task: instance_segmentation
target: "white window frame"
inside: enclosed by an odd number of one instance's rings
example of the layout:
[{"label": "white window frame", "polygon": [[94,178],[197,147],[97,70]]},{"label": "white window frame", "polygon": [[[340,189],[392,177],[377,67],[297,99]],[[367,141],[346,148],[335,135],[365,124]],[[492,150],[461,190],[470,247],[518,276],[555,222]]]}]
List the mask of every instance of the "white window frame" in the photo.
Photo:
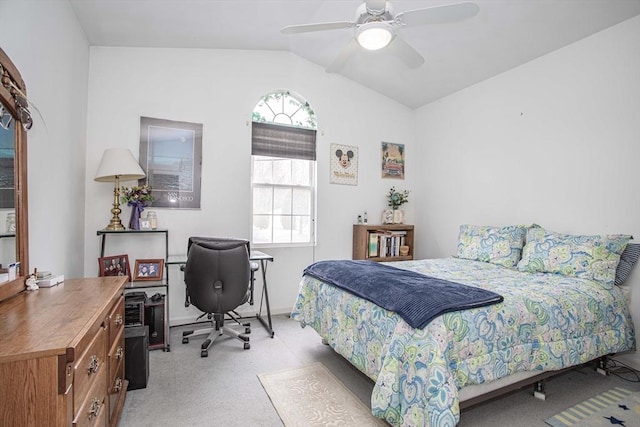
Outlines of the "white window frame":
[{"label": "white window frame", "polygon": [[[250,239],[252,247],[260,248],[273,247],[307,247],[316,245],[316,219],[317,215],[316,206],[317,182],[317,160],[298,159],[309,163],[309,185],[260,183],[254,182],[254,173],[255,163],[258,158],[278,160],[294,160],[284,157],[255,155],[251,154],[251,191],[250,214]],[[270,188],[274,191],[279,188],[285,188],[290,189],[303,188],[308,190],[310,194],[309,219],[309,240],[302,242],[293,242],[290,235],[288,242],[273,242],[274,230],[274,217],[282,215],[274,213],[273,204],[270,214],[264,214],[271,216],[271,242],[256,243],[254,237],[254,193],[257,188]],[[255,107],[275,93],[282,96],[282,110],[273,109],[274,117],[267,117],[261,116],[259,120],[255,120],[255,109],[254,113],[254,122],[269,123],[274,125],[293,126],[299,128],[316,130],[315,121],[315,113],[301,97],[293,95],[287,91],[278,91],[265,95]],[[291,124],[286,123],[287,112],[285,110],[285,100],[292,99],[305,106],[311,115],[306,122],[307,126],[300,124],[300,114],[294,119],[290,117]],[[294,217],[301,216],[294,214],[291,208],[289,216]],[[300,108],[293,114],[300,113]]]},{"label": "white window frame", "polygon": [[[251,155],[251,214],[250,218],[251,224],[251,236],[250,238],[252,247],[260,248],[271,247],[300,247],[315,246],[316,242],[315,238],[316,234],[315,220],[316,216],[316,161],[308,160],[302,160],[309,163],[309,173],[310,178],[308,186],[283,184],[273,184],[255,183],[253,175],[255,159],[265,156],[257,156]],[[254,237],[254,230],[253,221],[254,217],[253,208],[254,192],[256,188],[287,189],[294,189],[299,188],[304,189],[308,189],[310,193],[310,209],[309,214],[310,240],[303,242],[294,242],[290,240],[287,242],[273,242],[273,217],[275,216],[272,208],[271,219],[271,223],[272,237],[271,242],[256,243]],[[274,157],[273,159],[290,160],[292,159]],[[292,213],[288,216],[301,216]]]}]

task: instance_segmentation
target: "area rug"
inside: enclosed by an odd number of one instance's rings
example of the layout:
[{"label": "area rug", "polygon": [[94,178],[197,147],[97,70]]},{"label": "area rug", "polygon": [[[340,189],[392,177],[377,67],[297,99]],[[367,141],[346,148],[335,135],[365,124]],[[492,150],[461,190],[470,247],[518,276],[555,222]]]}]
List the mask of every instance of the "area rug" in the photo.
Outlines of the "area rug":
[{"label": "area rug", "polygon": [[610,390],[578,404],[546,420],[546,423],[554,427],[564,427],[568,426],[583,427],[610,426],[635,427],[640,427],[640,392],[632,392],[626,389],[618,387]]},{"label": "area rug", "polygon": [[301,367],[257,375],[278,414],[286,427],[339,426],[389,426],[386,422],[376,418],[371,415],[370,409],[349,390],[321,363],[315,363]]}]

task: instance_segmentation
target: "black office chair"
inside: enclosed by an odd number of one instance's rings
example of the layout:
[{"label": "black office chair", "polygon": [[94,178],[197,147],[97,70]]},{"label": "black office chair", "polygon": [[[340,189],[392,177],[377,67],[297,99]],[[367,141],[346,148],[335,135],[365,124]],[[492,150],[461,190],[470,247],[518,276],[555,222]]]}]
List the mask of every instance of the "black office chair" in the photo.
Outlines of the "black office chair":
[{"label": "black office chair", "polygon": [[[198,319],[205,315],[212,320],[213,326],[209,328],[194,331],[192,330],[183,332],[183,344],[188,343],[191,336],[207,334],[208,336],[201,346],[201,357],[207,357],[209,348],[218,337],[225,335],[233,337],[243,341],[245,350],[250,348],[249,337],[245,335],[251,332],[250,323],[240,323],[239,314],[235,312],[236,308],[252,299],[253,275],[254,270],[249,259],[250,248],[248,240],[240,239],[190,237],[188,245],[188,254],[187,261],[184,267],[184,278],[187,290],[187,304],[192,304],[204,313]],[[244,327],[244,334],[224,325],[225,317]]]}]

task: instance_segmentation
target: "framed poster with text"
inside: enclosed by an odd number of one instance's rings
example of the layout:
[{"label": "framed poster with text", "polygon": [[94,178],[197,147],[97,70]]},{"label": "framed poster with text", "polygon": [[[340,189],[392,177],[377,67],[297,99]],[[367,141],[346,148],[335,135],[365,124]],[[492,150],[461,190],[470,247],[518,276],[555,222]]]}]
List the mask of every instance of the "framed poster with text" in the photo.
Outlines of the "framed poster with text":
[{"label": "framed poster with text", "polygon": [[141,117],[140,126],[140,164],[147,176],[138,183],[151,185],[153,200],[151,206],[156,207],[191,209],[199,209],[201,197],[202,130],[202,124]]}]

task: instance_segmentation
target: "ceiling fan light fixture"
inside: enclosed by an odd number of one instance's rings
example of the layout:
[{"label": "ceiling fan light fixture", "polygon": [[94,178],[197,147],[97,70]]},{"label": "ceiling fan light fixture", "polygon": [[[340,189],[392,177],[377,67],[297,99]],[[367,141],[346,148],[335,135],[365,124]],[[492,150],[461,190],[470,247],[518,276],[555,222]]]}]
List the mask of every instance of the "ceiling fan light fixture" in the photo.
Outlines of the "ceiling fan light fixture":
[{"label": "ceiling fan light fixture", "polygon": [[395,35],[394,31],[392,26],[385,22],[370,22],[360,25],[356,32],[356,38],[359,44],[364,48],[368,50],[378,50],[387,46],[391,41]]}]

